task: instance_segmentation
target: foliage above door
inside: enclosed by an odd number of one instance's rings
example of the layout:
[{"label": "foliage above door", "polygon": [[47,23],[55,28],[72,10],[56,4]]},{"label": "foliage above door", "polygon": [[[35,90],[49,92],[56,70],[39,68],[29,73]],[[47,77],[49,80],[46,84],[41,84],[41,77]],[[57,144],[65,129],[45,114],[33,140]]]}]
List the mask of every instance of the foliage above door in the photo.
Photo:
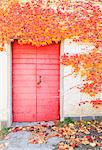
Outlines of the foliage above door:
[{"label": "foliage above door", "polygon": [[53,41],[57,43],[62,40],[67,38],[71,38],[75,41],[90,42],[94,43],[96,45],[101,43],[102,37],[102,28],[101,26],[102,12],[99,6],[95,6],[94,2],[84,2],[80,1],[74,2],[64,0],[60,1],[56,1],[48,0],[47,2],[42,0],[33,0],[29,2],[24,3],[17,0],[9,0],[9,1],[5,3],[1,2],[0,11],[0,43],[4,44],[5,42],[9,42],[14,39],[19,39],[19,44],[21,41],[24,45],[26,43],[30,43],[37,46],[51,44]]}]

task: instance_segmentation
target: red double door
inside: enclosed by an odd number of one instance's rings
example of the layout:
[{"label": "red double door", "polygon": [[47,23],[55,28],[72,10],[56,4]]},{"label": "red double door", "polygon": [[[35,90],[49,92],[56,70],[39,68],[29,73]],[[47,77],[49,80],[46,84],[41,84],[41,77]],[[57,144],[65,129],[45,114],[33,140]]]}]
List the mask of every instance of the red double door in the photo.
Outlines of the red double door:
[{"label": "red double door", "polygon": [[59,79],[60,75],[59,73],[60,67],[59,62],[60,62],[59,58],[60,54],[59,53],[59,49],[60,49],[58,44],[54,44],[46,46],[36,47],[29,45],[19,45],[16,40],[12,45],[12,78],[12,82],[13,106],[13,122],[23,122],[44,121],[55,120],[59,119]]}]

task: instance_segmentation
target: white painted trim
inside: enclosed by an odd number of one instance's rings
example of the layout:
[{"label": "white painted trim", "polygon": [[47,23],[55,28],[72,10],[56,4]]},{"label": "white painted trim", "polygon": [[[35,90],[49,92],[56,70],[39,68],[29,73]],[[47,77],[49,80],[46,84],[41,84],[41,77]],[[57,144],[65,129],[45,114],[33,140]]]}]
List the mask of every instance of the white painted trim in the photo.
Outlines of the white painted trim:
[{"label": "white painted trim", "polygon": [[[7,77],[8,82],[7,80],[8,86],[7,85],[8,90],[7,88],[8,92],[7,94],[8,98],[8,105],[7,103],[8,107],[8,123],[7,121],[8,126],[11,126],[12,124],[12,50],[11,43],[7,45],[7,73],[8,79]],[[63,95],[64,89],[64,77],[63,79],[64,75],[64,68],[60,63],[60,120],[62,121],[64,118],[64,93]],[[62,41],[60,47],[60,55],[61,57],[64,53],[64,41]]]},{"label": "white painted trim", "polygon": [[[61,63],[60,65],[60,121],[63,121],[64,119],[64,67]],[[60,47],[60,58],[64,53],[64,41],[62,41]]]},{"label": "white painted trim", "polygon": [[11,126],[12,122],[12,51],[11,44],[8,44],[7,47],[7,98],[8,112],[8,117],[7,115],[8,119],[7,125],[10,126]]}]

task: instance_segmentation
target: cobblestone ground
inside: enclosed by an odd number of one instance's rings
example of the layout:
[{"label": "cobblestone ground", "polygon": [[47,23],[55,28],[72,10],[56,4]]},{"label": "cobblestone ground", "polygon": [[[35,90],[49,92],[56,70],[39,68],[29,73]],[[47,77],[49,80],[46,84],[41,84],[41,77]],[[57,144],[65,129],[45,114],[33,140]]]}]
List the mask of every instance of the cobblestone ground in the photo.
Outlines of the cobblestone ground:
[{"label": "cobblestone ground", "polygon": [[13,127],[9,130],[9,134],[2,140],[0,142],[0,150],[102,150],[102,121],[97,121],[93,120],[95,121],[79,121],[69,123],[69,122],[51,122],[31,123],[21,123],[13,124]]},{"label": "cobblestone ground", "polygon": [[[54,150],[56,149],[56,145],[60,142],[64,140],[63,139],[58,137],[52,137],[48,139],[46,143],[36,144],[30,144],[28,141],[29,137],[30,139],[32,135],[32,133],[28,131],[19,131],[17,132],[13,132],[9,133],[7,137],[4,140],[0,141],[0,150]],[[14,124],[14,126],[15,128],[23,126],[23,127],[26,126],[31,127],[29,126],[40,125],[38,124],[40,123],[18,123]],[[46,125],[51,126],[55,124],[52,122],[46,122],[48,123],[43,122],[41,123],[39,124],[43,124],[42,125],[48,124]]]},{"label": "cobblestone ground", "polygon": [[9,135],[9,139],[5,140],[1,142],[2,144],[0,150],[51,150],[55,149],[56,145],[61,141],[62,141],[64,140],[58,137],[53,137],[48,140],[47,143],[39,144],[29,144],[28,141],[29,137],[30,139],[31,134],[30,132],[22,131],[18,131],[20,132],[10,133]]}]

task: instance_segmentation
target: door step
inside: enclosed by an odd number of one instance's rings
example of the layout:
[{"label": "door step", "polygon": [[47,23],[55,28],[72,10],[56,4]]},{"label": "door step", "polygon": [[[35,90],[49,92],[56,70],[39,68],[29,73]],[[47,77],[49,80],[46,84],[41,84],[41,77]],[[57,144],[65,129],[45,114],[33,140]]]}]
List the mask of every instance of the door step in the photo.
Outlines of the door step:
[{"label": "door step", "polygon": [[12,123],[12,126],[15,127],[28,126],[42,125],[44,125],[53,126],[54,124],[54,122],[52,121],[44,121],[40,122],[16,122]]}]

